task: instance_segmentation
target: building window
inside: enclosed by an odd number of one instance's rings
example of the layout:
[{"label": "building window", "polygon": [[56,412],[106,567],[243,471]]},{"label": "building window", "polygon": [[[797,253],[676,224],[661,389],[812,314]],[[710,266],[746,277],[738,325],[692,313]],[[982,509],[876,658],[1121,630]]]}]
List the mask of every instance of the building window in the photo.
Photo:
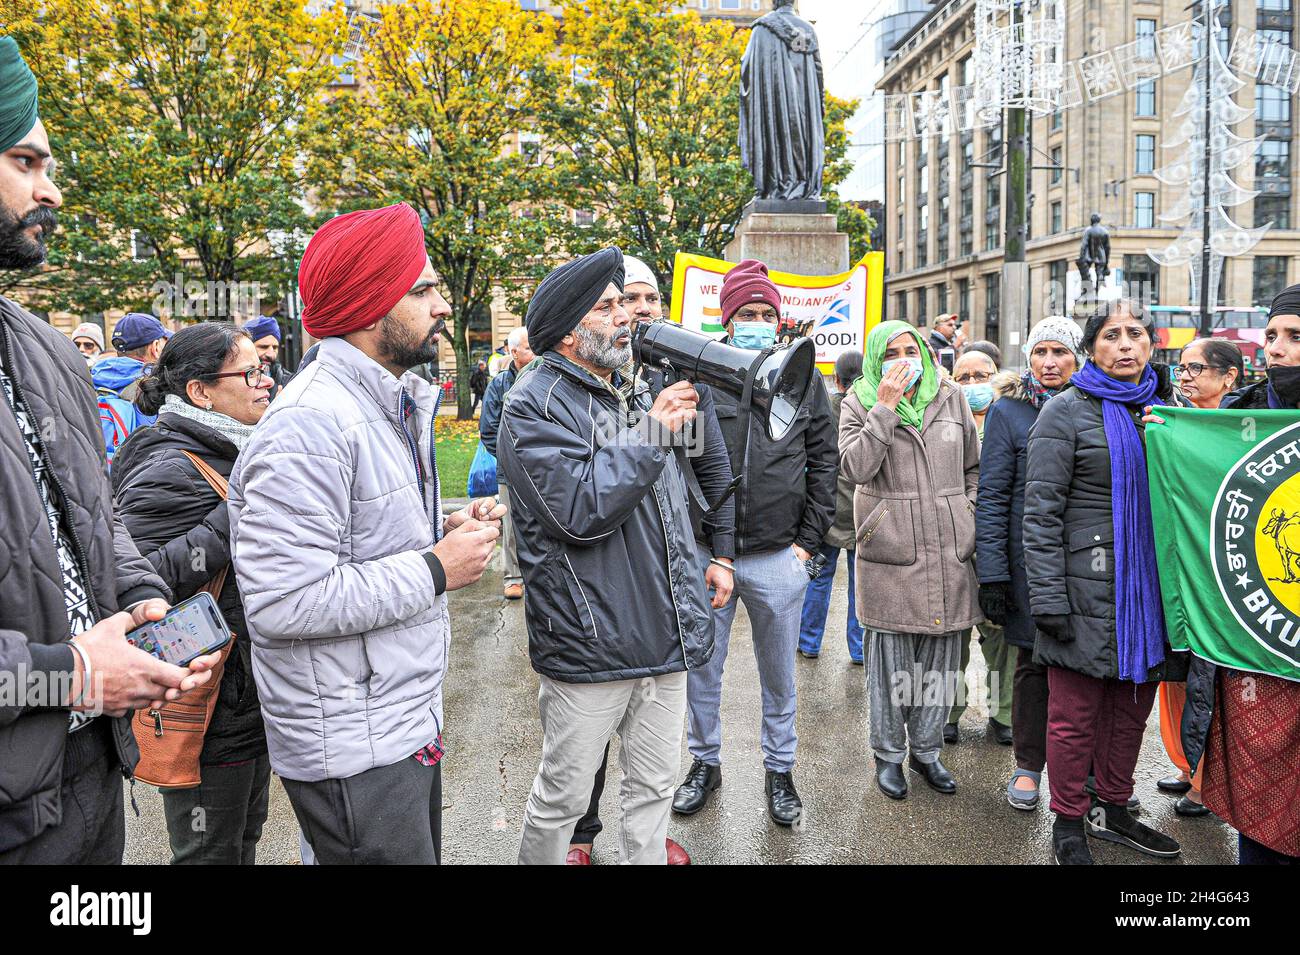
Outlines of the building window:
[{"label": "building window", "polygon": [[1145,305],[1159,304],[1159,268],[1147,255],[1125,255],[1123,259],[1125,294],[1138,300]]},{"label": "building window", "polygon": [[1291,229],[1290,202],[1290,196],[1260,196],[1256,197],[1254,201],[1254,226],[1259,227],[1271,222],[1275,229]]},{"label": "building window", "polygon": [[1154,19],[1138,18],[1136,22],[1136,38],[1138,42],[1138,53],[1140,57],[1152,60],[1156,59],[1155,38],[1157,23]]},{"label": "building window", "polygon": [[928,264],[928,243],[929,205],[925,204],[918,207],[916,234],[916,267],[922,267]]},{"label": "building window", "polygon": [[1155,135],[1141,134],[1136,137],[1135,174],[1149,174],[1154,170]]},{"label": "building window", "polygon": [[1289,13],[1291,10],[1291,0],[1257,0],[1257,9],[1263,11],[1282,12]]},{"label": "building window", "polygon": [[1136,115],[1140,117],[1154,117],[1156,113],[1156,84],[1154,79],[1148,79],[1139,83],[1135,90],[1136,102]]},{"label": "building window", "polygon": [[957,312],[963,322],[970,318],[970,283],[968,279],[959,279],[957,283]]},{"label": "building window", "polygon": [[1050,159],[1054,168],[1050,171],[1050,185],[1058,185],[1062,179],[1062,162],[1063,156],[1062,147],[1058,146],[1051,148],[1050,155]]},{"label": "building window", "polygon": [[1255,91],[1256,113],[1259,121],[1269,123],[1289,122],[1291,115],[1290,96],[1287,89],[1267,84],[1256,84]]},{"label": "building window", "polygon": [[938,314],[946,314],[948,311],[948,286],[939,284],[936,288],[936,308]]},{"label": "building window", "polygon": [[990,273],[984,277],[985,289],[985,338],[997,343],[1000,321],[1000,275],[996,273]]},{"label": "building window", "polygon": [[1256,256],[1253,261],[1253,291],[1254,303],[1268,307],[1275,295],[1287,287],[1287,256]]},{"label": "building window", "polygon": [[1151,192],[1135,192],[1134,225],[1138,228],[1154,228],[1154,202],[1155,194]]},{"label": "building window", "polygon": [[927,315],[927,308],[926,291],[924,287],[921,287],[916,290],[917,300],[917,313],[918,321],[925,322]]},{"label": "building window", "polygon": [[947,261],[949,253],[950,197],[946,194],[939,197],[939,211],[937,229],[937,261],[942,262]]},{"label": "building window", "polygon": [[741,4],[740,0],[719,0],[719,8],[722,10],[737,10],[741,9]]},{"label": "building window", "polygon": [[896,297],[897,299],[897,308],[898,312],[897,319],[901,321],[908,321],[907,298],[907,292],[899,292]]},{"label": "building window", "polygon": [[991,251],[996,249],[999,244],[999,231],[996,210],[991,210],[995,213],[991,221],[986,222],[985,231],[985,251]]},{"label": "building window", "polygon": [[1067,285],[1067,260],[1057,260],[1049,263],[1049,283],[1047,291],[1047,299],[1048,311],[1052,314],[1064,314]]},{"label": "building window", "polygon": [[1049,234],[1058,234],[1062,229],[1062,203],[1059,201],[1055,201],[1050,204],[1050,223]]},{"label": "building window", "polygon": [[1062,113],[1059,109],[1050,113],[1049,129],[1052,131],[1056,131],[1062,128]]},{"label": "building window", "polygon": [[1256,180],[1267,178],[1279,178],[1289,180],[1290,176],[1289,147],[1291,142],[1284,140],[1266,140],[1257,147],[1255,175]]}]

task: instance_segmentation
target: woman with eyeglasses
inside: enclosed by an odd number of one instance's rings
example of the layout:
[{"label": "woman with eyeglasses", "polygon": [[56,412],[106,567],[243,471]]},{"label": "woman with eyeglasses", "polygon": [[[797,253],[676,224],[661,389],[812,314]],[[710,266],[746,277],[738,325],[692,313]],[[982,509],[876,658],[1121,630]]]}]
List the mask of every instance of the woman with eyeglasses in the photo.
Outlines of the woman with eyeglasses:
[{"label": "woman with eyeglasses", "polygon": [[1242,353],[1236,344],[1222,339],[1202,338],[1191,342],[1182,351],[1179,364],[1171,370],[1180,391],[1195,407],[1203,409],[1217,409],[1223,397],[1241,385],[1244,374],[1244,363]]},{"label": "woman with eyeglasses", "polygon": [[[117,511],[142,553],[171,588],[176,602],[192,596],[230,565],[230,534],[226,502],[200,473],[195,457],[226,478],[268,406],[273,380],[266,375],[250,336],[230,323],[204,322],[183,329],[168,341],[151,373],[141,379],[136,403],[142,412],[158,415],[156,425],[134,432],[118,451],[112,474]],[[270,768],[243,607],[233,574],[229,572],[217,602],[236,638],[220,679],[215,706],[200,756],[201,783],[198,787],[161,789],[174,864],[252,864],[268,809]]]}]

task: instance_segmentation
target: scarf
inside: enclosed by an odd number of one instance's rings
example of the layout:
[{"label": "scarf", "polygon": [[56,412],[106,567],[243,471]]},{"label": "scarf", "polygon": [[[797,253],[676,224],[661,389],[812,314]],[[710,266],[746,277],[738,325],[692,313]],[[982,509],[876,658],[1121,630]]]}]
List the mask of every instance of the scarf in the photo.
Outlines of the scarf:
[{"label": "scarf", "polygon": [[1112,379],[1090,361],[1070,380],[1080,391],[1102,400],[1104,430],[1110,454],[1112,515],[1114,538],[1117,647],[1120,679],[1144,682],[1151,667],[1164,660],[1165,628],[1157,567],[1145,452],[1129,409],[1163,403],[1156,399],[1157,375],[1148,364],[1137,384]]},{"label": "scarf", "polygon": [[1026,399],[1033,408],[1040,409],[1051,398],[1060,392],[1059,388],[1048,388],[1040,383],[1031,371],[1027,370],[1021,377],[1021,381],[1026,393]]},{"label": "scarf", "polygon": [[919,347],[923,371],[912,398],[904,395],[897,406],[896,411],[902,423],[920,430],[926,409],[938,393],[939,382],[929,350],[914,326],[902,321],[888,321],[876,325],[868,334],[865,347],[862,376],[854,382],[853,391],[865,410],[870,410],[877,402],[877,391],[880,383],[885,352],[891,340],[905,333],[911,334]]},{"label": "scarf", "polygon": [[175,394],[167,394],[161,412],[179,415],[215,431],[235,446],[238,452],[242,452],[251,439],[255,425],[246,425],[223,413],[202,409],[188,403]]}]

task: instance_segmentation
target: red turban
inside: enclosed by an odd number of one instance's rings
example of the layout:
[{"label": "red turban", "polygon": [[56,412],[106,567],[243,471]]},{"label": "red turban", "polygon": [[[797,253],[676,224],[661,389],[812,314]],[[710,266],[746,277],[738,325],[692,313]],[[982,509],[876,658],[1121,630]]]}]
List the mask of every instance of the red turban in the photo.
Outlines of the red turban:
[{"label": "red turban", "polygon": [[755,259],[746,259],[731,269],[724,277],[720,293],[722,316],[724,324],[745,304],[763,302],[771,305],[780,315],[781,301],[779,290],[769,277],[766,265]]},{"label": "red turban", "polygon": [[315,338],[340,336],[372,324],[388,314],[418,280],[427,262],[423,225],[414,209],[403,202],[383,208],[359,211],[335,217],[324,224],[309,241],[300,265],[297,281],[304,306],[301,316],[303,327]]}]

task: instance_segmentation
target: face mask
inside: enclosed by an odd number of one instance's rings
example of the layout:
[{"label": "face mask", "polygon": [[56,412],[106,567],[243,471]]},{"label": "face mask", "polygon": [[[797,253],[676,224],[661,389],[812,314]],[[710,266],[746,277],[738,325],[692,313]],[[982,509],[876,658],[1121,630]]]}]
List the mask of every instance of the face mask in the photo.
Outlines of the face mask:
[{"label": "face mask", "polygon": [[987,383],[977,383],[962,386],[966,398],[973,412],[978,413],[986,409],[992,403],[994,394],[992,385]]},{"label": "face mask", "polygon": [[882,363],[881,377],[884,378],[896,364],[902,363],[909,366],[910,372],[904,391],[910,391],[920,379],[923,373],[923,366],[921,357],[906,357],[904,358],[888,360]]},{"label": "face mask", "polygon": [[753,350],[761,350],[775,345],[776,337],[776,325],[761,321],[736,321],[733,326],[734,330],[731,343],[735,347]]},{"label": "face mask", "polygon": [[1274,392],[1283,403],[1289,407],[1300,407],[1300,367],[1291,366],[1289,367],[1272,367],[1267,369],[1267,378]]}]

